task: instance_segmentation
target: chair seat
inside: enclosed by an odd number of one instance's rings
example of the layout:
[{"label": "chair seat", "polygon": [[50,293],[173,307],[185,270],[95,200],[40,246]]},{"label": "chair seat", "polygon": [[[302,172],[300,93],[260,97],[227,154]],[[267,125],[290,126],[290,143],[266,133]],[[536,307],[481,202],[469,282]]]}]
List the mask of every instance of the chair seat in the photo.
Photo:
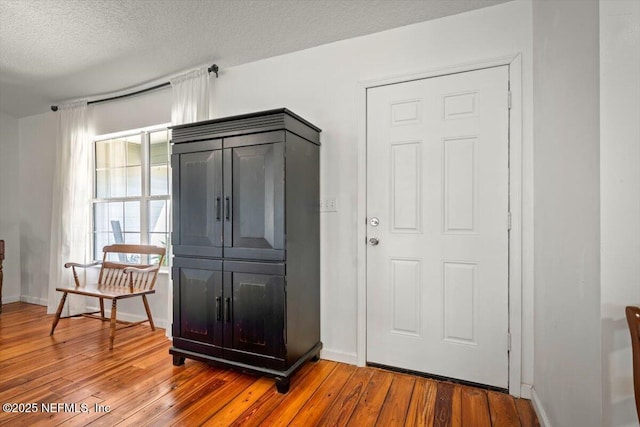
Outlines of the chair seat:
[{"label": "chair seat", "polygon": [[61,287],[56,288],[57,291],[88,296],[110,299],[120,299],[155,293],[155,289],[138,289],[134,288],[132,292],[129,287],[117,286],[112,286],[96,283],[94,284],[88,284],[83,286]]}]

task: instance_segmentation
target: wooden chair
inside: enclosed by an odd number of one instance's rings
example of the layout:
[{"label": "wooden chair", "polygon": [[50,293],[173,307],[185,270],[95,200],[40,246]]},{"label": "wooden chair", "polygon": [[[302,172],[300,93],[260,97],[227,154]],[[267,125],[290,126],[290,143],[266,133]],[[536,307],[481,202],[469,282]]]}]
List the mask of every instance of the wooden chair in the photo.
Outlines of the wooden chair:
[{"label": "wooden chair", "polygon": [[626,314],[628,325],[630,330],[632,346],[633,370],[634,390],[637,414],[640,422],[640,307],[632,306],[626,306]]},{"label": "wooden chair", "polygon": [[[116,327],[116,323],[124,324],[128,327],[140,324],[148,321],[153,331],[155,328],[146,295],[155,293],[154,288],[158,272],[164,260],[166,249],[154,246],[121,244],[117,244],[103,247],[103,261],[89,264],[66,263],[64,268],[72,268],[75,286],[69,287],[57,287],[57,291],[63,292],[52,326],[50,334],[52,336],[61,316],[64,304],[69,293],[99,298],[100,311],[79,314],[68,317],[81,316],[91,317],[104,321],[110,321],[110,339],[109,350],[113,349]],[[139,322],[127,322],[116,319],[117,305],[117,300],[141,296],[147,315],[147,319]],[[98,282],[94,284],[81,285],[75,268],[84,268],[101,265]],[[125,259],[129,259],[132,254],[138,254],[142,258],[151,255],[157,255],[157,262],[150,264],[114,262],[109,260],[109,254],[116,254],[118,259],[124,255]],[[105,317],[104,308],[104,299],[112,299],[112,306],[110,318]]]}]

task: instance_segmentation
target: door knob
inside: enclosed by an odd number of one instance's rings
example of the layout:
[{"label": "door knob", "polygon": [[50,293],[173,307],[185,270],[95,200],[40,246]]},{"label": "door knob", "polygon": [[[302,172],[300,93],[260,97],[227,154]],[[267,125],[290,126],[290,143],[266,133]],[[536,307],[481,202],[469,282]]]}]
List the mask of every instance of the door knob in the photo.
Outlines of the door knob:
[{"label": "door knob", "polygon": [[378,245],[379,243],[379,239],[375,237],[370,237],[368,241],[369,245],[374,246]]}]

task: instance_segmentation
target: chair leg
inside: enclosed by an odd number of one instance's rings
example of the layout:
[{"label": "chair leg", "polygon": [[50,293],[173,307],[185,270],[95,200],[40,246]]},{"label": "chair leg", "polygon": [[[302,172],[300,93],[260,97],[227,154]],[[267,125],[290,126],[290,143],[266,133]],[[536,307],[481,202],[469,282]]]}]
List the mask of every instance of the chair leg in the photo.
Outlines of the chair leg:
[{"label": "chair leg", "polygon": [[64,292],[57,309],[57,311],[53,320],[52,327],[50,332],[50,336],[52,336],[57,325],[59,321],[65,302],[66,302],[67,294],[68,293]]},{"label": "chair leg", "polygon": [[100,308],[100,313],[102,318],[104,319],[105,315],[104,310],[104,300],[103,298],[99,298]]},{"label": "chair leg", "polygon": [[118,300],[114,299],[112,301],[112,305],[110,321],[110,339],[109,350],[113,350],[114,338],[115,340],[116,322],[117,301]]},{"label": "chair leg", "polygon": [[148,306],[148,301],[146,297],[146,295],[142,295],[142,297],[145,308],[147,315],[152,331],[155,331],[155,327],[153,321],[149,305]]}]

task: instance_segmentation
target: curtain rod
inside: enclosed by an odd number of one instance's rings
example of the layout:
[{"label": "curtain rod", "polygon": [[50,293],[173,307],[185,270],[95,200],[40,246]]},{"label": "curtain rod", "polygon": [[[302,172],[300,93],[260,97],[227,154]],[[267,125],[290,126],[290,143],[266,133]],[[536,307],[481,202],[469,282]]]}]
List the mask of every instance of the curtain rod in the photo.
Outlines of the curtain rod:
[{"label": "curtain rod", "polygon": [[[88,105],[103,102],[119,99],[144,93],[151,91],[170,85],[170,82],[166,82],[157,85],[136,91],[129,93],[112,97],[90,101],[87,102]],[[218,75],[219,67],[215,64],[214,64],[206,70],[210,73],[213,72],[218,79]],[[54,112],[58,110],[58,106],[53,104],[50,108]]]}]

